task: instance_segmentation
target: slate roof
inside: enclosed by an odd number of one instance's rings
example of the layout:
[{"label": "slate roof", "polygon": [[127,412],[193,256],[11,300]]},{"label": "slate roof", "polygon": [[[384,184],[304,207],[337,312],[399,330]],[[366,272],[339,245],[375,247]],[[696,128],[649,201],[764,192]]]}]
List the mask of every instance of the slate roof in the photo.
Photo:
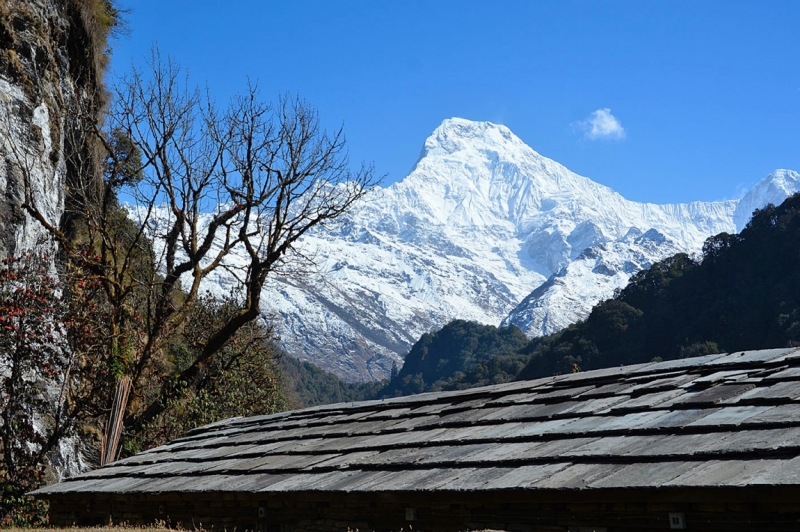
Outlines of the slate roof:
[{"label": "slate roof", "polygon": [[430,393],[387,400],[328,405],[261,417],[231,419],[196,429],[177,441],[34,492],[42,498],[95,493],[237,492],[356,492],[590,489],[641,487],[656,488],[713,486],[800,485],[800,349],[777,349],[726,354],[600,370],[452,392]]}]

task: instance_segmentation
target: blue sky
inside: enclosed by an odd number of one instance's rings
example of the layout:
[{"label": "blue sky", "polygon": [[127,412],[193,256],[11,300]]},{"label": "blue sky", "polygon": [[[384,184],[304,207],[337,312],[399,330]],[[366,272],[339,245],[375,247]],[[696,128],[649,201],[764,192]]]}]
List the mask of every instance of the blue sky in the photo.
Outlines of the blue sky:
[{"label": "blue sky", "polygon": [[244,87],[248,79],[257,80],[266,100],[291,91],[311,101],[328,127],[344,126],[353,162],[373,161],[379,173],[389,173],[386,184],[403,178],[415,162],[425,139],[443,119],[454,116],[505,124],[538,152],[633,199],[660,203],[734,198],[776,168],[800,169],[800,2],[672,1],[409,1],[121,0],[133,10],[128,16],[130,35],[114,42],[111,77],[127,72],[132,61],[140,64],[154,43],[188,69],[194,82],[208,86],[220,102]]}]

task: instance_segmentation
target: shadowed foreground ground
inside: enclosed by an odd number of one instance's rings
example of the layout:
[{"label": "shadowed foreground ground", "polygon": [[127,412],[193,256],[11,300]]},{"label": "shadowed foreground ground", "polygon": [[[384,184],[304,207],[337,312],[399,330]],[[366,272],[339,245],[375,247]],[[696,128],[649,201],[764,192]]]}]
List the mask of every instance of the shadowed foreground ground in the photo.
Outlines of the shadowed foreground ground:
[{"label": "shadowed foreground ground", "polygon": [[182,530],[175,528],[170,528],[166,524],[146,527],[124,526],[81,527],[77,526],[65,527],[35,528],[0,528],[4,532],[165,532],[168,530]]}]

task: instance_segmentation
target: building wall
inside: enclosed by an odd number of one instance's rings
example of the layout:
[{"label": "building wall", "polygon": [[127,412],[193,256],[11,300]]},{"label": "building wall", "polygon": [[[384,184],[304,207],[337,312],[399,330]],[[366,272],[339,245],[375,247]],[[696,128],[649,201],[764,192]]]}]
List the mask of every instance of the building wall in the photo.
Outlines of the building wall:
[{"label": "building wall", "polygon": [[411,530],[450,531],[477,529],[574,532],[632,530],[643,531],[670,530],[670,515],[682,516],[687,530],[798,530],[800,526],[800,494],[795,488],[720,490],[698,488],[668,491],[624,490],[606,491],[558,490],[536,493],[497,492],[483,493],[361,493],[341,494],[300,493],[257,494],[247,493],[132,495],[99,496],[93,499],[64,497],[51,501],[50,522],[55,525],[101,525],[111,522],[138,525],[162,521],[188,528],[254,530],[269,532],[322,532]]}]

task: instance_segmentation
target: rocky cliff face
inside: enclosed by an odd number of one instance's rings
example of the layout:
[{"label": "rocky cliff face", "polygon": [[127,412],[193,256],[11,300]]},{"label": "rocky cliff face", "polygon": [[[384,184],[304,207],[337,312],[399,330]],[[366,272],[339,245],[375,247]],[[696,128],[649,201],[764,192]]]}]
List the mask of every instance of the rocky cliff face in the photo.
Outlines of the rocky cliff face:
[{"label": "rocky cliff face", "polygon": [[83,142],[81,121],[94,119],[102,97],[100,83],[108,21],[102,20],[106,4],[101,0],[6,0],[0,4],[0,255],[4,256],[32,246],[43,234],[42,227],[23,212],[22,206],[28,186],[28,197],[34,199],[47,220],[57,226],[64,211],[65,194],[70,182],[69,174],[77,162],[91,159],[88,145]]},{"label": "rocky cliff face", "polygon": [[[106,18],[111,4],[104,0],[1,0],[0,5],[0,258],[18,253],[38,245],[46,239],[45,229],[27,214],[22,207],[26,199],[34,202],[47,223],[58,227],[61,223],[73,178],[93,160],[91,145],[81,133],[94,124],[102,99],[101,75],[105,59],[105,37],[113,20]],[[88,449],[77,437],[61,441],[51,458],[55,476],[68,476],[86,468],[85,456]],[[47,423],[48,419],[36,419],[37,427]],[[0,358],[0,372],[5,371]]]}]

